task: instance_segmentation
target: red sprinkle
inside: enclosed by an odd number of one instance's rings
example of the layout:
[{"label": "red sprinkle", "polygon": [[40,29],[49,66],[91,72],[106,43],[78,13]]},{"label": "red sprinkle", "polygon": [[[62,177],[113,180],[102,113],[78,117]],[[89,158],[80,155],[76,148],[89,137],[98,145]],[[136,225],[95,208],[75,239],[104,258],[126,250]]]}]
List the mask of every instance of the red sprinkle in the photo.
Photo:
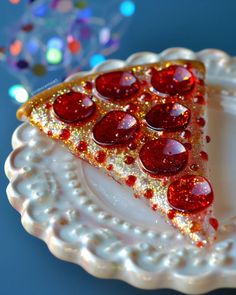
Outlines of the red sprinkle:
[{"label": "red sprinkle", "polygon": [[107,170],[109,171],[112,171],[113,170],[113,166],[114,165],[110,164],[107,166]]},{"label": "red sprinkle", "polygon": [[206,123],[204,118],[200,117],[196,120],[197,124],[201,127],[204,127]]},{"label": "red sprinkle", "polygon": [[95,154],[95,160],[99,163],[103,163],[105,161],[106,157],[106,155],[104,151],[100,150],[101,151],[97,151]]},{"label": "red sprinkle", "polygon": [[157,204],[152,204],[151,207],[153,211],[157,211]]},{"label": "red sprinkle", "polygon": [[84,141],[80,141],[77,146],[77,150],[81,152],[83,152],[87,150],[87,143]]},{"label": "red sprinkle", "polygon": [[190,167],[191,170],[196,171],[199,169],[199,165],[197,164],[192,164]]},{"label": "red sprinkle", "polygon": [[187,143],[182,144],[184,145],[184,146],[187,150],[191,150],[192,148],[192,144],[187,142]]},{"label": "red sprinkle", "polygon": [[193,101],[196,103],[203,105],[205,105],[206,101],[205,103],[205,99],[203,95],[201,94],[197,94],[196,97],[194,97]]},{"label": "red sprinkle", "polygon": [[50,104],[52,103],[46,103],[45,107],[46,109],[50,109],[52,105]]},{"label": "red sprinkle", "polygon": [[208,144],[211,140],[210,136],[208,134],[206,137],[206,141]]},{"label": "red sprinkle", "polygon": [[128,165],[132,164],[134,162],[134,158],[130,156],[125,156],[124,162]]},{"label": "red sprinkle", "polygon": [[48,136],[52,136],[52,131],[49,130],[47,133]]},{"label": "red sprinkle", "polygon": [[189,130],[185,130],[181,133],[181,137],[185,139],[186,139],[190,138],[192,134],[191,133]]},{"label": "red sprinkle", "polygon": [[133,142],[131,142],[128,146],[129,149],[131,150],[135,150],[137,148],[137,144]]},{"label": "red sprinkle", "polygon": [[134,103],[130,103],[128,104],[124,107],[124,111],[126,111],[130,113],[135,113],[138,109],[137,105],[134,104]]},{"label": "red sprinkle", "polygon": [[125,181],[126,185],[129,185],[127,186],[132,187],[135,183],[137,178],[133,175],[129,175],[126,179]]},{"label": "red sprinkle", "polygon": [[140,197],[136,192],[134,195],[134,198],[139,199]]},{"label": "red sprinkle", "polygon": [[176,211],[174,210],[169,210],[167,214],[167,217],[171,220],[175,217],[176,213]]},{"label": "red sprinkle", "polygon": [[197,241],[195,245],[199,248],[202,248],[204,246],[203,242],[199,241]]},{"label": "red sprinkle", "polygon": [[200,156],[203,160],[208,161],[208,155],[205,151],[201,151],[200,154]]},{"label": "red sprinkle", "polygon": [[60,134],[59,137],[61,140],[65,140],[69,139],[70,135],[70,131],[67,129],[62,129]]},{"label": "red sprinkle", "polygon": [[84,82],[83,88],[86,90],[90,90],[88,91],[92,90],[93,86],[93,83],[89,81],[85,81],[87,82]]},{"label": "red sprinkle", "polygon": [[215,218],[209,218],[209,224],[213,227],[216,232],[219,226],[218,220]]},{"label": "red sprinkle", "polygon": [[144,193],[144,197],[147,199],[151,199],[153,196],[153,190],[151,189],[147,189]]}]

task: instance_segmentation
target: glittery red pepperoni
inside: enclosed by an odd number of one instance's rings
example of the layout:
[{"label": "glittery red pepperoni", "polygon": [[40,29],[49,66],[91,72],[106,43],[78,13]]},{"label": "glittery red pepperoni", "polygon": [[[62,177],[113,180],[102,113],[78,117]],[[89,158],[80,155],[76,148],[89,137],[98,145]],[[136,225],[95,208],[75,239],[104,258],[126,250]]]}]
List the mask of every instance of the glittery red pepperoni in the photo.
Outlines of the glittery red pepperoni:
[{"label": "glittery red pepperoni", "polygon": [[72,91],[68,93],[66,93],[61,95],[56,98],[53,104],[53,108],[55,113],[58,118],[64,122],[69,123],[73,123],[82,121],[90,117],[94,112],[96,108],[95,104],[90,97],[82,93]]},{"label": "glittery red pepperoni", "polygon": [[210,184],[207,179],[201,176],[195,175],[186,175],[171,183],[168,188],[167,194],[167,198],[170,206],[177,210],[192,213],[198,212],[203,210],[211,205],[213,201],[213,192]]},{"label": "glittery red pepperoni", "polygon": [[168,67],[158,71],[154,69],[152,70],[151,83],[155,90],[162,93],[173,95],[177,94],[177,93],[181,95],[186,93],[193,89],[193,87],[195,83],[195,79],[192,73],[186,68],[182,66],[176,65],[172,65]]},{"label": "glittery red pepperoni", "polygon": [[107,99],[116,100],[123,100],[128,98],[132,98],[133,96],[137,94],[140,88],[140,84],[138,80],[132,73],[123,71],[113,71],[115,72],[111,72],[103,74],[97,77],[95,81],[95,86],[98,93]]},{"label": "glittery red pepperoni", "polygon": [[175,175],[186,167],[188,160],[188,153],[185,147],[178,141],[173,139],[165,138],[158,138],[160,139],[153,140],[148,142],[143,145],[139,153],[140,160],[145,171],[149,172],[152,175],[162,176],[166,176]]},{"label": "glittery red pepperoni", "polygon": [[103,146],[124,145],[128,144],[134,139],[139,128],[139,124],[137,119],[132,115],[126,112],[122,111],[111,111],[104,116],[99,122],[97,122],[93,129],[93,137],[96,143]]},{"label": "glittery red pepperoni", "polygon": [[186,107],[181,104],[177,103],[165,103],[163,104],[158,104],[156,105],[147,113],[145,118],[147,123],[149,127],[155,130],[171,131],[173,132],[177,131],[181,131],[185,129],[189,123],[191,115],[191,111]]}]

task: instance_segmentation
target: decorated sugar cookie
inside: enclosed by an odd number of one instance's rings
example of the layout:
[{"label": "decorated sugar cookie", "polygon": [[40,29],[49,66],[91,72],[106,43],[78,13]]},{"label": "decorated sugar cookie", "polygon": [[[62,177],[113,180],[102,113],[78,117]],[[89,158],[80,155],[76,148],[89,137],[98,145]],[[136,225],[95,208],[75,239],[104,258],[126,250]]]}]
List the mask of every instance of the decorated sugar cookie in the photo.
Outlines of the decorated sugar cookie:
[{"label": "decorated sugar cookie", "polygon": [[[169,222],[198,246],[205,246],[214,240],[218,224],[212,213],[213,191],[208,178],[208,170],[206,146],[208,139],[206,132],[207,119],[204,80],[204,67],[200,62],[177,60],[124,68],[110,72],[93,74],[71,82],[62,83],[38,94],[30,100],[18,110],[17,115],[19,119],[29,121],[32,125],[37,127],[50,137],[60,141],[76,156],[105,171],[117,181],[122,184],[132,188],[136,198],[142,198],[153,210],[161,213]],[[146,217],[140,216],[141,220]]]}]

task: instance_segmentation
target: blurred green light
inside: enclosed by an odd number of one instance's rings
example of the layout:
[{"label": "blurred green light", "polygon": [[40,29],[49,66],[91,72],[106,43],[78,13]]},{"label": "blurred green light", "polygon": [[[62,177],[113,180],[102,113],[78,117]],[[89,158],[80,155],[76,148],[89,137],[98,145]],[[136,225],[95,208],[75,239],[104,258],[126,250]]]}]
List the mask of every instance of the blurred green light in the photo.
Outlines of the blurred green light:
[{"label": "blurred green light", "polygon": [[49,64],[57,64],[61,63],[62,59],[63,58],[62,53],[59,49],[55,48],[49,48],[46,52],[46,59]]}]

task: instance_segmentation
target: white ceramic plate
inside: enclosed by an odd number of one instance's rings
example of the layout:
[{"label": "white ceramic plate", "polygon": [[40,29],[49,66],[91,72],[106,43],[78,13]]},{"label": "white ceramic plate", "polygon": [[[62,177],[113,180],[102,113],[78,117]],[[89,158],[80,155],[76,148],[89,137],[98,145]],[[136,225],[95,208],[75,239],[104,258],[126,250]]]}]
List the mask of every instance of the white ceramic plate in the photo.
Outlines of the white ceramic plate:
[{"label": "white ceramic plate", "polygon": [[[74,157],[57,143],[52,141],[28,124],[23,124],[17,128],[13,136],[13,151],[6,160],[5,170],[10,181],[7,191],[9,202],[22,214],[22,224],[28,232],[45,241],[53,254],[61,259],[79,264],[90,273],[99,277],[121,279],[137,287],[146,289],[171,288],[187,293],[198,294],[222,287],[236,287],[236,204],[235,200],[236,182],[236,140],[235,136],[236,120],[236,59],[218,50],[204,50],[197,53],[181,48],[173,48],[158,54],[146,52],[134,54],[125,61],[117,60],[109,60],[96,67],[93,71],[101,71],[131,65],[153,62],[163,59],[201,59],[207,67],[207,79],[210,105],[209,116],[209,131],[212,141],[209,145],[211,176],[215,192],[215,213],[220,222],[219,239],[211,250],[199,249],[187,243],[183,237],[175,231],[139,200],[134,198],[130,192],[96,169]],[[84,71],[75,75],[84,75]],[[72,76],[67,80],[72,80],[76,76]]]}]

